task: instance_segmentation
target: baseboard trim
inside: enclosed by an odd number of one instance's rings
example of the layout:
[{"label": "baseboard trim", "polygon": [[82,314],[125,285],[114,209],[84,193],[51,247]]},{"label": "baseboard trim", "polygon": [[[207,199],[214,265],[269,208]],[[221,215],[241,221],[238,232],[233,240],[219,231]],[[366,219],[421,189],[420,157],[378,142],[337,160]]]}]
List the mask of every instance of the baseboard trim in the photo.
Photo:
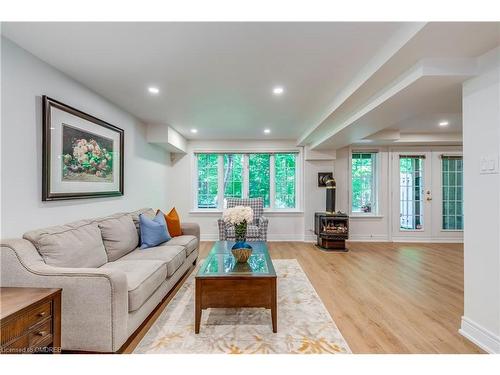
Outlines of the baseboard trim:
[{"label": "baseboard trim", "polygon": [[348,241],[359,242],[390,242],[387,236],[383,235],[351,235]]},{"label": "baseboard trim", "polygon": [[[348,241],[351,242],[391,242],[414,243],[463,243],[463,239],[451,238],[418,237],[417,236],[413,237],[393,237],[390,239],[385,235],[351,235]],[[272,242],[281,241],[316,243],[317,239],[315,235],[287,234],[268,234],[267,241]],[[201,234],[201,241],[217,241],[219,238],[218,234]]]},{"label": "baseboard trim", "polygon": [[403,236],[393,236],[390,242],[413,243],[463,243],[463,238],[451,238],[431,237],[427,237],[409,236],[411,237]]},{"label": "baseboard trim", "polygon": [[500,354],[500,337],[494,334],[488,330],[464,316],[462,316],[461,327],[459,330],[460,334],[478,346],[482,349],[491,354]]},{"label": "baseboard trim", "polygon": [[[284,241],[299,242],[306,242],[303,235],[297,234],[268,234],[267,241],[270,242]],[[202,234],[200,237],[201,241],[217,241],[220,239],[219,238],[218,234]]]}]

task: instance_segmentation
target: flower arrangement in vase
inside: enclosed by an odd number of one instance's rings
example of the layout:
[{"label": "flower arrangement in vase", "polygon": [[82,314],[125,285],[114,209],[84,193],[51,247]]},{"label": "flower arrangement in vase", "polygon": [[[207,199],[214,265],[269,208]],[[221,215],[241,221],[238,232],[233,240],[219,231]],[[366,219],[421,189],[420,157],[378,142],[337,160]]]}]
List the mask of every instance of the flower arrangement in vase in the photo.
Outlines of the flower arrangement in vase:
[{"label": "flower arrangement in vase", "polygon": [[252,222],[253,216],[253,211],[251,207],[237,206],[225,210],[223,214],[223,219],[225,223],[233,225],[235,230],[235,241],[236,241],[231,250],[233,255],[239,263],[246,263],[251,254],[253,248],[246,242],[247,225]]}]

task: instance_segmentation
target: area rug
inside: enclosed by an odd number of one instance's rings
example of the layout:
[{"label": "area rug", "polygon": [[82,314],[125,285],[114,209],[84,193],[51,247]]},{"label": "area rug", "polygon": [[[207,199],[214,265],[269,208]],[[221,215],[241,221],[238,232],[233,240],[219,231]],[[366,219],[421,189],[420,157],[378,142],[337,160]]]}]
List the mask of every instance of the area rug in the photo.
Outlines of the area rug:
[{"label": "area rug", "polygon": [[272,260],[278,276],[278,333],[272,333],[270,310],[249,308],[241,309],[208,309],[203,311],[199,335],[194,333],[194,280],[197,270],[192,273],[133,352],[135,353],[168,354],[205,354],[212,353],[245,354],[262,353],[285,354],[322,354],[351,353],[350,349],[298,262],[294,259],[287,260]]}]

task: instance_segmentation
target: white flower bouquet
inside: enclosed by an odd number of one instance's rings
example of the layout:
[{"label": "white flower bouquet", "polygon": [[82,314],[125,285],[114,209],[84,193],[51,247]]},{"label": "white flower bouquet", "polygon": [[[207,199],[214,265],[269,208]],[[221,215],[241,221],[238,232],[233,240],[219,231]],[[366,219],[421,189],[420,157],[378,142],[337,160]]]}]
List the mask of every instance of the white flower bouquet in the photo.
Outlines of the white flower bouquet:
[{"label": "white flower bouquet", "polygon": [[236,241],[245,241],[246,237],[247,224],[252,223],[253,217],[253,211],[251,207],[239,206],[226,209],[223,214],[223,218],[224,222],[234,225],[235,229],[235,235]]}]

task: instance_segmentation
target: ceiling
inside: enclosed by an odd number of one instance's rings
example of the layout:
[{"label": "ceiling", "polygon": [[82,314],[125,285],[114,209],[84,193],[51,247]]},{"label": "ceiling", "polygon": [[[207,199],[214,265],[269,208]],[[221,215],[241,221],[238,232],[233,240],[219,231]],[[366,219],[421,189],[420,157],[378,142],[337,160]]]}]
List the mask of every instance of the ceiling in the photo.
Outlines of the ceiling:
[{"label": "ceiling", "polygon": [[[4,23],[2,32],[9,39],[144,121],[149,123],[170,125],[187,138],[214,139],[297,139],[366,62],[402,27],[403,23],[339,23]],[[271,95],[274,85],[283,85],[285,94],[279,97]],[[151,85],[161,89],[159,96],[149,95],[146,88]],[[271,128],[271,134],[263,135],[263,128]],[[191,128],[199,129],[196,135],[189,133]]]},{"label": "ceiling", "polygon": [[[2,33],[19,45],[147,123],[171,126],[188,139],[288,139],[315,149],[335,149],[362,141],[384,129],[396,129],[408,139],[426,139],[407,135],[435,133],[443,140],[449,134],[449,142],[455,141],[461,132],[461,83],[475,74],[478,56],[500,45],[500,23],[460,22],[360,23],[352,22],[308,23],[127,23],[2,23]],[[282,96],[272,95],[272,88],[279,85],[286,89]],[[146,91],[150,85],[160,88],[160,95],[153,96]],[[443,129],[436,124],[445,116],[451,125]],[[272,129],[270,134],[263,134],[266,128]],[[199,130],[195,135],[189,131],[193,128]]]},{"label": "ceiling", "polygon": [[[425,59],[430,60],[429,65],[434,65],[438,62],[446,62],[449,66],[440,69],[443,76],[450,75],[446,70],[453,72],[456,68],[455,62],[475,58],[498,46],[500,42],[500,23],[462,22],[439,22],[437,23],[428,23],[414,34],[409,36],[403,45],[391,55],[387,56],[383,64],[379,67],[354,91],[334,109],[321,119],[315,122],[299,141],[304,144],[310,143],[318,147],[326,148],[337,142],[332,138],[335,134],[334,129],[339,128],[358,111],[387,89],[398,84],[405,76],[410,74],[413,68]],[[439,92],[440,82],[439,74],[433,74],[432,82],[427,82],[425,92],[415,91],[420,96],[405,95],[407,107],[411,109],[411,115],[415,113],[430,113],[427,104],[423,104],[419,99],[422,95],[432,101],[432,108],[436,113],[449,111],[450,104],[458,110],[454,113],[461,114],[461,82],[469,78],[469,75],[451,73],[458,78],[454,89],[450,89],[445,93]],[[449,103],[452,98],[455,103]]]}]

